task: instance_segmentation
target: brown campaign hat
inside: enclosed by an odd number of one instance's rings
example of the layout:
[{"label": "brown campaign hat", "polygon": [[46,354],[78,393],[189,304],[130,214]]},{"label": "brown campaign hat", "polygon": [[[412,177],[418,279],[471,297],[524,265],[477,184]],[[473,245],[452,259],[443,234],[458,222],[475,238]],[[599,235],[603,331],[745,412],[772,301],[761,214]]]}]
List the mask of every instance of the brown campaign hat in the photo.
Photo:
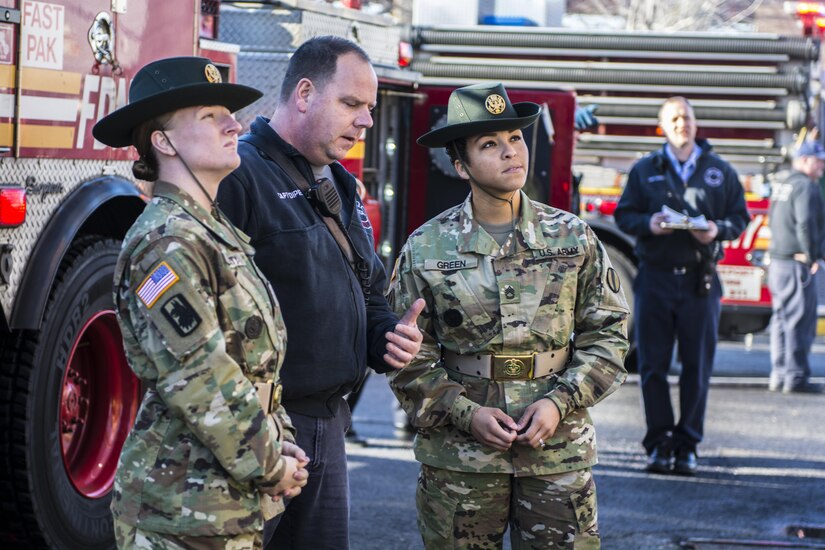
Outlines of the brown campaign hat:
[{"label": "brown campaign hat", "polygon": [[433,130],[418,138],[417,143],[427,147],[442,147],[456,139],[488,132],[522,129],[534,123],[540,115],[541,108],[537,103],[527,102],[512,104],[502,84],[498,83],[484,83],[459,88],[453,91],[449,99],[447,113],[447,125]]},{"label": "brown campaign hat", "polygon": [[129,104],[114,111],[95,124],[92,135],[99,141],[114,148],[132,145],[132,132],[141,124],[157,117],[186,107],[220,105],[234,112],[252,103],[262,96],[262,92],[247,86],[222,82],[219,70],[209,59],[200,57],[173,57],[152,62],[140,69],[132,81],[129,91]]}]

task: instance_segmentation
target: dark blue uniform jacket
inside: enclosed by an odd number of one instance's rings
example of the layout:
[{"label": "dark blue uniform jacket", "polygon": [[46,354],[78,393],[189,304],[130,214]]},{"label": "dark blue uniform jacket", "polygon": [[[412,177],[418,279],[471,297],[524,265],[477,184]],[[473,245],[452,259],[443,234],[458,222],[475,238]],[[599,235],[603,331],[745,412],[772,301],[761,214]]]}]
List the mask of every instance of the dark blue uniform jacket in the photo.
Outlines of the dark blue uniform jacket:
[{"label": "dark blue uniform jacket", "polygon": [[[281,372],[284,405],[287,410],[315,417],[329,417],[335,409],[332,402],[351,390],[364,377],[367,363],[379,373],[392,370],[382,359],[386,345],[385,332],[392,331],[398,321],[384,298],[386,275],[380,260],[375,253],[371,226],[357,193],[355,179],[337,162],[331,166],[341,198],[349,235],[356,250],[369,263],[370,299],[366,305],[360,283],[329,230],[297,187],[277,164],[251,144],[241,141],[239,147],[242,165],[226,178],[219,187],[218,202],[221,210],[242,230],[252,238],[251,243],[256,250],[255,261],[272,284],[283,311],[288,337],[285,359]],[[251,125],[251,132],[275,143],[311,181],[312,173],[309,163],[268,125],[268,119],[259,116]]]},{"label": "dark blue uniform jacket", "polygon": [[[645,156],[631,169],[627,183],[614,214],[616,222],[622,231],[637,238],[636,253],[641,262],[661,268],[695,266],[700,260],[701,247],[706,256],[718,259],[722,256],[720,241],[735,239],[741,234],[750,219],[744,198],[744,191],[737,174],[731,166],[711,151],[711,147],[705,140],[697,139],[696,144],[702,149],[693,174],[685,186],[678,173],[671,165],[664,148]],[[663,205],[692,216],[703,215],[718,226],[718,235],[713,243],[704,247],[694,239],[688,231],[678,230],[667,236],[654,236],[649,229],[650,217],[661,210]]]}]

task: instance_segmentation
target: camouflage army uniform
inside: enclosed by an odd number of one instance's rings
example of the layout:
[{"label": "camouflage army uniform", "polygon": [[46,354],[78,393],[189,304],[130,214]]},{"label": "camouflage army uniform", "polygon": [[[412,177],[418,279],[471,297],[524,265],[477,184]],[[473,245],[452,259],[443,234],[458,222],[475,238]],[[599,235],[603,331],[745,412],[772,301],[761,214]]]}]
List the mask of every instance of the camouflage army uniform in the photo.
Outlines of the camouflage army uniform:
[{"label": "camouflage army uniform", "polygon": [[[283,475],[285,464],[280,452],[282,439],[294,441],[288,417],[281,406],[266,415],[253,383],[276,382],[287,339],[278,303],[252,265],[250,245],[240,242],[225,220],[217,219],[176,186],[158,181],[154,188],[154,197],[126,237],[116,270],[115,297],[129,364],[147,389],[136,422],[123,448],[115,480],[112,504],[119,545],[177,548],[171,539],[213,536],[223,546],[234,537],[241,541],[259,539],[265,517],[274,514],[270,493]],[[152,543],[148,533],[157,538],[170,535],[168,544]],[[137,528],[137,542],[129,538],[128,525]]]},{"label": "camouflage army uniform", "polygon": [[[428,305],[418,320],[425,337],[419,355],[406,369],[389,374],[391,386],[418,432],[414,444],[416,458],[423,463],[418,492],[419,526],[428,548],[499,548],[510,513],[514,548],[565,547],[575,537],[577,547],[598,547],[594,487],[589,469],[596,463],[595,434],[587,409],[616,390],[626,377],[622,361],[627,350],[626,323],[628,308],[617,277],[600,243],[586,224],[573,215],[530,200],[523,192],[517,232],[502,247],[474,221],[470,198],[415,230],[402,250],[388,292],[396,311],[403,312],[416,298],[424,297]],[[553,438],[541,450],[515,442],[509,451],[503,453],[479,443],[470,432],[471,417],[479,406],[498,407],[518,422],[527,406],[546,397],[559,408],[561,420]],[[442,349],[461,354],[521,354],[564,349],[572,338],[575,345],[565,371],[532,380],[494,381],[446,370],[440,364]],[[479,491],[478,501],[468,496],[471,490]]]}]

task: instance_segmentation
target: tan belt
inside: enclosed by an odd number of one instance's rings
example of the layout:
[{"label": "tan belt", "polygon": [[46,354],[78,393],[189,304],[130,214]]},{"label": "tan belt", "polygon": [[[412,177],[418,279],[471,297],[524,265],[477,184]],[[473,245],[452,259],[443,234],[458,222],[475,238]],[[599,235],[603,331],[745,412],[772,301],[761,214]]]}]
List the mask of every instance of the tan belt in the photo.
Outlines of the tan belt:
[{"label": "tan belt", "polygon": [[443,351],[443,366],[449,370],[462,374],[499,381],[508,380],[525,380],[541,378],[564,370],[569,356],[570,345],[565,348],[538,353],[520,355],[486,354],[460,355],[450,351]]},{"label": "tan belt", "polygon": [[258,396],[259,400],[263,409],[266,414],[270,414],[275,411],[279,407],[282,394],[282,385],[271,382],[264,383],[254,383]]}]

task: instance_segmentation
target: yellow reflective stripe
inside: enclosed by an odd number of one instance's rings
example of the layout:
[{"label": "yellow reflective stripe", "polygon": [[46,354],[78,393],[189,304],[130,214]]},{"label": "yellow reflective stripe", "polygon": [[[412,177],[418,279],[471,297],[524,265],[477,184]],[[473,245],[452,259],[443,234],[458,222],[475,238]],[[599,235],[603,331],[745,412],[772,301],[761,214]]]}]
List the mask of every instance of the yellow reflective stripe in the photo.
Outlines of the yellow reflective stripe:
[{"label": "yellow reflective stripe", "polygon": [[14,88],[15,84],[15,65],[0,65],[0,88]]},{"label": "yellow reflective stripe", "polygon": [[363,140],[360,140],[349,150],[344,158],[349,159],[363,159],[365,155],[365,145]]},{"label": "yellow reflective stripe", "polygon": [[78,95],[81,90],[81,74],[79,73],[25,67],[21,69],[22,89],[26,91],[39,91]]},{"label": "yellow reflective stripe", "polygon": [[0,123],[0,146],[5,147],[11,147],[13,138],[13,127],[11,123]]},{"label": "yellow reflective stripe", "polygon": [[20,146],[27,148],[44,148],[67,149],[73,148],[74,143],[75,127],[28,124],[20,124]]}]

